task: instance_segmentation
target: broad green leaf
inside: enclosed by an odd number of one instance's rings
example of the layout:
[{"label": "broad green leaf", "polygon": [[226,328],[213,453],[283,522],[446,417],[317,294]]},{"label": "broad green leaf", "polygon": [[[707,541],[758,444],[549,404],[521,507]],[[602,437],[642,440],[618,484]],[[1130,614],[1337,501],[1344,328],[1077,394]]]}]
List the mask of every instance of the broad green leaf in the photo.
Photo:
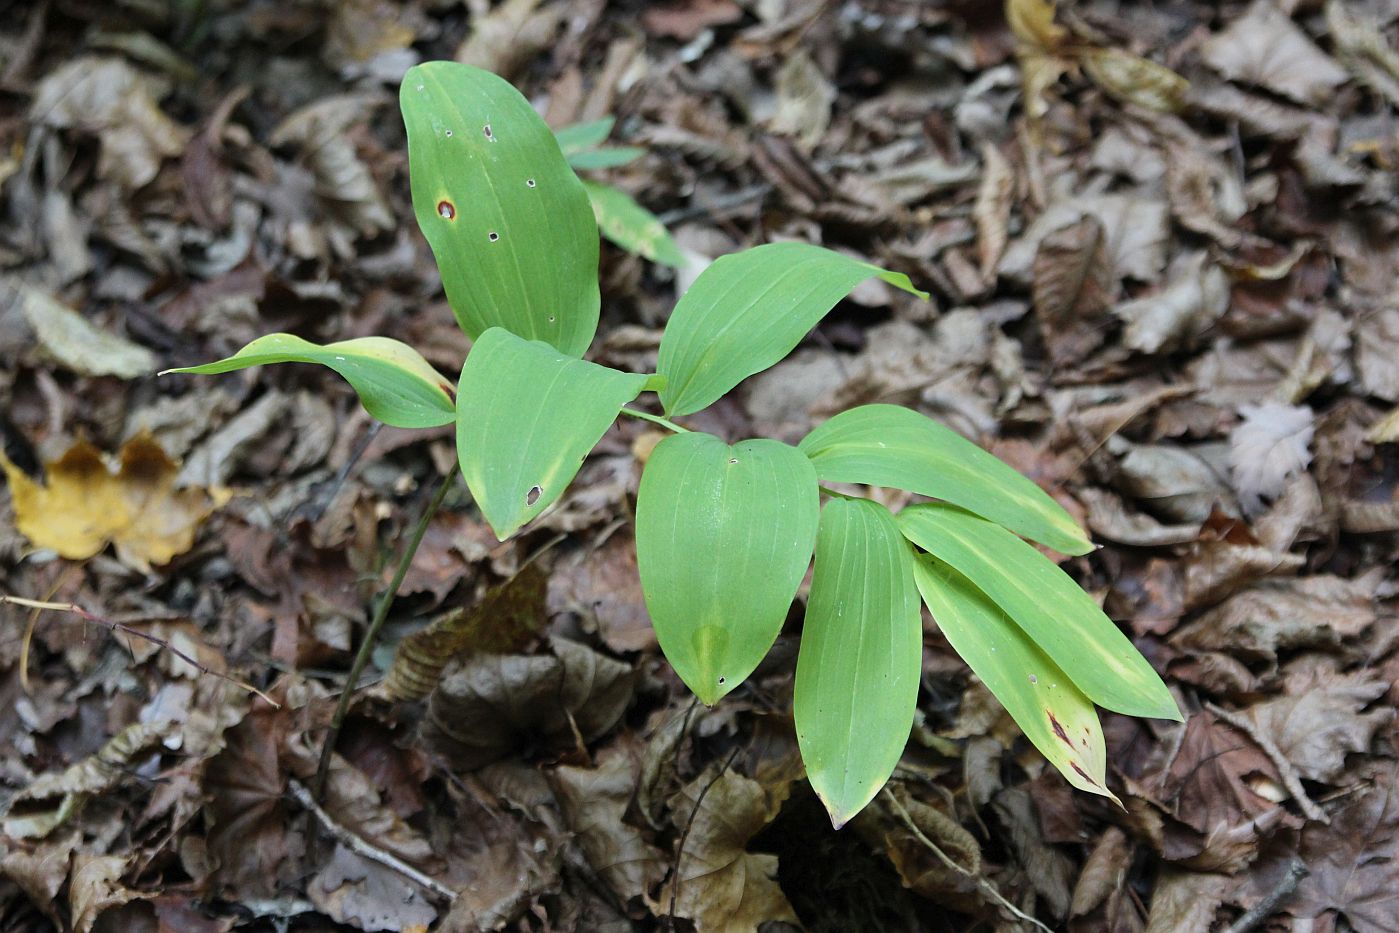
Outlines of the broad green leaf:
[{"label": "broad green leaf", "polygon": [[586,456],[616,418],[622,405],[638,396],[647,380],[646,375],[624,373],[571,357],[540,341],[527,341],[501,328],[490,328],[477,340],[466,359],[459,386],[457,412],[457,447],[463,475],[481,511],[499,539],[504,540],[555,502],[575,476]]},{"label": "broad green leaf", "polygon": [[323,345],[316,344],[290,334],[274,333],[252,341],[232,357],[202,365],[168,370],[173,373],[216,374],[267,364],[290,362],[312,363],[326,366],[344,377],[357,392],[364,407],[372,416],[391,426],[409,428],[430,427],[449,423],[456,417],[450,381],[435,370],[416,350],[398,341],[380,337],[359,338]]},{"label": "broad green leaf", "polygon": [[912,727],[921,672],[922,631],[918,592],[914,580],[913,556],[887,509],[867,500],[832,499],[824,507],[817,540],[814,571],[797,666],[794,703],[796,732],[809,779],[838,829],[873,799],[892,773],[901,756]]},{"label": "broad green leaf", "polygon": [[688,433],[667,437],[654,448],[643,473],[636,506],[636,550],[644,596],[661,647],[677,674],[706,705],[712,705],[752,673],[774,642],[809,564],[820,514],[817,480],[809,462],[794,448],[771,439],[748,440],[731,446],[708,434]]},{"label": "broad green leaf", "polygon": [[1012,531],[1067,554],[1083,554],[1092,550],[1092,544],[1064,509],[1032,481],[975,444],[918,412],[895,405],[879,404],[859,407],[840,413],[813,430],[798,446],[812,459],[821,480],[893,487],[945,500],[998,523]]},{"label": "broad green leaf", "polygon": [[577,171],[596,170],[616,167],[628,164],[644,156],[647,150],[637,147],[607,147],[570,153],[566,157],[569,165]]},{"label": "broad green leaf", "polygon": [[686,259],[660,220],[624,192],[614,187],[590,182],[583,182],[591,200],[598,225],[605,236],[624,249],[654,261],[676,268],[683,266]]},{"label": "broad green leaf", "polygon": [[1117,800],[1106,787],[1106,745],[1094,705],[1062,670],[988,597],[948,565],[928,555],[916,557],[915,577],[920,593],[946,639],[1011,715],[1026,736],[1073,786]]},{"label": "broad green leaf", "polygon": [[669,379],[660,395],[668,415],[687,415],[706,407],[749,376],[766,369],[785,357],[831,308],[860,283],[874,276],[926,299],[904,276],[811,244],[788,242],[763,245],[719,258],[704,270],[676,306],[661,340],[657,371]]},{"label": "broad green leaf", "polygon": [[1178,706],[1159,676],[1131,642],[1072,579],[1035,548],[998,525],[955,507],[936,503],[908,507],[898,514],[898,524],[908,539],[960,573],[998,605],[1070,678],[1095,704],[1129,715],[1181,720]]},{"label": "broad green leaf", "polygon": [[410,69],[402,80],[400,100],[408,136],[412,196],[416,218],[437,259],[448,301],[464,331],[475,340],[489,327],[500,326],[527,339],[542,340],[573,356],[581,356],[593,339],[599,315],[597,228],[586,192],[566,162],[552,132],[521,94],[503,79],[480,69],[452,62],[429,62]]},{"label": "broad green leaf", "polygon": [[608,116],[596,120],[573,124],[556,130],[554,134],[563,153],[567,155],[599,145],[608,139],[615,123],[615,117]]}]

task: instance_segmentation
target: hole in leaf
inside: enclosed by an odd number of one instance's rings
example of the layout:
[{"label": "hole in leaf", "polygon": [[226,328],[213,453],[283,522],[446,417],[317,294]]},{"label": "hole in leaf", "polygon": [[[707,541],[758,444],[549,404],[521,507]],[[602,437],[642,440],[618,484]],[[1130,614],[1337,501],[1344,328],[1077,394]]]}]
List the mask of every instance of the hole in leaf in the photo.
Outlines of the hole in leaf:
[{"label": "hole in leaf", "polygon": [[731,458],[729,461],[730,464],[736,464],[739,462],[737,458]]},{"label": "hole in leaf", "polygon": [[1029,682],[1032,684],[1037,684],[1038,680],[1036,675],[1032,673],[1033,674],[1029,674]]},{"label": "hole in leaf", "polygon": [[454,132],[450,129],[445,129],[445,138],[452,138]]},{"label": "hole in leaf", "polygon": [[724,685],[726,682],[726,677],[720,676],[716,682],[720,685]]},{"label": "hole in leaf", "polygon": [[549,323],[553,323],[557,320],[556,319],[555,315],[549,315],[547,319]]},{"label": "hole in leaf", "polygon": [[499,233],[492,231],[488,233],[488,240],[491,242],[495,242],[499,240]]},{"label": "hole in leaf", "polygon": [[526,180],[527,187],[532,188],[536,187],[536,182],[534,178],[530,178]]},{"label": "hole in leaf", "polygon": [[526,499],[527,506],[532,506],[536,504],[542,494],[542,490],[540,486],[536,485],[531,488],[527,494]]},{"label": "hole in leaf", "polygon": [[454,206],[451,201],[445,199],[438,202],[437,206],[437,210],[440,216],[448,220],[454,220],[456,214]]},{"label": "hole in leaf", "polygon": [[492,129],[490,124],[485,124],[483,128],[483,132],[486,139],[494,141],[495,137],[493,135]]}]

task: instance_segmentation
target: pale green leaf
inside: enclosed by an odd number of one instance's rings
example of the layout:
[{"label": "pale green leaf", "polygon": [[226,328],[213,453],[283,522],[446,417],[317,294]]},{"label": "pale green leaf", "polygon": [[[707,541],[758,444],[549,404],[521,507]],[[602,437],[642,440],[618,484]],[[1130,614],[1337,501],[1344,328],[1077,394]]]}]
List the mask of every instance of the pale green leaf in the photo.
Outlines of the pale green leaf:
[{"label": "pale green leaf", "polygon": [[457,444],[462,473],[482,513],[502,541],[557,500],[577,473],[587,455],[617,417],[621,406],[638,396],[647,380],[646,375],[624,373],[571,357],[540,341],[527,341],[501,328],[491,328],[481,335],[469,353],[459,383],[457,414]]},{"label": "pale green leaf", "polygon": [[775,641],[811,558],[820,512],[816,476],[808,460],[794,448],[771,439],[748,440],[731,446],[708,434],[688,433],[667,437],[654,448],[643,473],[636,506],[637,560],[645,599],[662,650],[683,681],[708,705],[712,705],[752,673]]},{"label": "pale green leaf", "polygon": [[764,245],[725,256],[708,266],[676,305],[660,344],[657,372],[669,379],[660,395],[668,415],[692,414],[714,402],[745,378],[771,366],[785,357],[833,306],[863,281],[875,277],[926,299],[905,276],[808,243],[785,242]]},{"label": "pale green leaf", "polygon": [[1180,720],[1181,716],[1175,701],[1157,673],[1091,598],[1065,573],[1033,547],[1002,527],[956,507],[936,503],[907,507],[898,516],[898,525],[909,540],[957,570],[1001,608],[1068,676],[1087,697],[1099,705],[1123,714]]},{"label": "pale green leaf", "polygon": [[528,339],[542,340],[573,356],[582,356],[595,334],[599,311],[597,228],[586,192],[565,160],[553,133],[519,92],[501,78],[472,66],[440,61],[414,66],[404,77],[399,96],[408,136],[412,196],[416,218],[436,257],[449,303],[462,327],[473,339],[497,325]]},{"label": "pale green leaf", "polygon": [[983,449],[920,413],[896,405],[878,404],[859,407],[840,413],[813,430],[798,446],[813,462],[822,481],[857,483],[897,488],[945,500],[998,523],[1012,531],[1067,554],[1085,554],[1093,549],[1085,534],[1057,502],[1032,481]]},{"label": "pale green leaf", "polygon": [[596,120],[573,124],[556,130],[554,134],[563,154],[568,155],[602,144],[610,135],[616,119],[611,115]]},{"label": "pale green leaf", "polygon": [[614,187],[590,182],[583,182],[591,200],[596,218],[603,235],[624,249],[656,262],[677,268],[684,265],[685,258],[665,227],[655,216],[622,191]]},{"label": "pale green leaf", "polygon": [[912,727],[920,678],[922,634],[918,592],[913,577],[913,556],[887,509],[868,500],[832,499],[823,510],[816,547],[814,571],[797,666],[794,703],[796,732],[809,779],[837,829],[868,804],[884,785],[900,759]]},{"label": "pale green leaf", "polygon": [[1106,787],[1106,744],[1095,708],[1068,676],[988,597],[948,565],[928,555],[919,555],[915,562],[917,587],[944,636],[1014,719],[1026,736],[1074,787],[1118,800]]},{"label": "pale green leaf", "polygon": [[647,150],[637,147],[607,147],[571,153],[566,156],[568,162],[573,169],[581,171],[612,168],[628,164],[644,156]]},{"label": "pale green leaf", "polygon": [[296,362],[324,365],[344,377],[357,392],[364,407],[374,417],[391,426],[409,428],[430,427],[449,423],[456,417],[450,381],[435,370],[416,350],[398,341],[381,337],[367,337],[320,345],[290,334],[274,333],[252,341],[232,357],[202,365],[169,370],[174,373],[217,374],[273,363]]}]

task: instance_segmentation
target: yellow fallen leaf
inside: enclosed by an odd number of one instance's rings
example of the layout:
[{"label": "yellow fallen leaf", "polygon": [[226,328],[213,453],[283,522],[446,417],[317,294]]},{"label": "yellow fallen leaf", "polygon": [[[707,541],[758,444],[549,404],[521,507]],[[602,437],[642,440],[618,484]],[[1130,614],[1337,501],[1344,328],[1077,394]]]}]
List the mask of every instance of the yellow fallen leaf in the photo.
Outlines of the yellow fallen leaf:
[{"label": "yellow fallen leaf", "polygon": [[1189,89],[1189,83],[1174,71],[1150,60],[1121,49],[1101,47],[1086,49],[1081,57],[1086,72],[1100,87],[1119,99],[1161,112],[1174,113],[1182,109]]},{"label": "yellow fallen leaf", "polygon": [[47,484],[38,483],[0,452],[0,466],[8,477],[18,530],[37,548],[51,549],[68,559],[87,559],[113,542],[120,560],[144,572],[153,564],[164,564],[192,547],[198,527],[209,514],[226,502],[232,493],[227,489],[174,488],[178,466],[149,434],[135,436],[123,446],[114,464],[89,442],[77,441],[63,456],[46,465]]}]

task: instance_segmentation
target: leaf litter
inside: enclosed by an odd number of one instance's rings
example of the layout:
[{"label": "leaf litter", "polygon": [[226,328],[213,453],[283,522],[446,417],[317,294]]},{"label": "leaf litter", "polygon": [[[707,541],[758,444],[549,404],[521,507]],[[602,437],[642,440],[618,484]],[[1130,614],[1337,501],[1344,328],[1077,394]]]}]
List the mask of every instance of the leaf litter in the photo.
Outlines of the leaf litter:
[{"label": "leaf litter", "polygon": [[[1030,929],[1106,930],[1394,930],[1399,526],[1399,312],[1392,300],[1399,239],[1392,217],[1399,20],[1384,3],[1115,4],[1100,0],[933,4],[682,0],[649,6],[634,22],[596,0],[405,5],[362,0],[339,5],[39,5],[0,27],[0,198],[4,304],[0,311],[0,593],[87,612],[36,616],[30,605],[4,601],[0,917],[6,929],[774,929]],[[1109,786],[1125,808],[1069,790],[929,624],[917,725],[890,792],[836,835],[791,763],[792,623],[752,680],[713,711],[697,708],[656,651],[629,548],[639,462],[657,438],[633,423],[613,429],[543,528],[499,545],[460,489],[432,526],[347,721],[319,812],[301,803],[351,656],[418,507],[453,455],[447,432],[370,431],[347,391],[316,372],[266,369],[199,384],[149,374],[221,357],[262,331],[290,331],[318,343],[384,333],[410,340],[444,373],[464,352],[425,245],[411,231],[401,127],[387,99],[407,66],[443,56],[502,70],[560,126],[615,115],[614,140],[650,153],[601,175],[664,216],[688,252],[675,273],[604,246],[601,360],[646,370],[678,288],[713,257],[743,245],[801,238],[902,271],[935,294],[931,308],[875,288],[844,302],[787,361],[693,420],[730,440],[770,432],[792,441],[844,406],[884,401],[913,405],[1016,463],[1091,527],[1102,549],[1064,564],[1161,670],[1188,716],[1181,726],[1105,717]]]}]

